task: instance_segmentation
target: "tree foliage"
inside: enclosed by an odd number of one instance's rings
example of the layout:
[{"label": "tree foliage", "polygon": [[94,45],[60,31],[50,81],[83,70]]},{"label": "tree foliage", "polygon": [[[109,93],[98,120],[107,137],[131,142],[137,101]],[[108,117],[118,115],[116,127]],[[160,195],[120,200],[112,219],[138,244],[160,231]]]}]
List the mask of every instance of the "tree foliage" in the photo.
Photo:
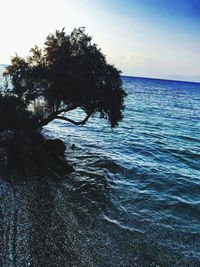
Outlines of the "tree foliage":
[{"label": "tree foliage", "polygon": [[22,130],[20,129],[29,130],[33,130],[36,128],[38,120],[37,121],[37,116],[35,116],[29,111],[27,109],[26,105],[21,100],[14,96],[10,95],[4,95],[0,94],[0,131],[2,131],[6,129],[11,129]]},{"label": "tree foliage", "polygon": [[[55,34],[51,34],[47,37],[43,48],[35,47],[30,50],[30,55],[24,58],[17,55],[12,58],[11,65],[7,67],[5,75],[10,77],[12,87],[7,96],[0,95],[0,103],[4,99],[9,108],[19,110],[16,114],[20,121],[20,116],[24,115],[27,127],[30,123],[34,129],[39,128],[47,124],[54,119],[61,119],[78,125],[83,124],[93,115],[98,114],[110,122],[111,127],[115,127],[122,118],[122,114],[124,106],[124,98],[126,94],[122,88],[122,84],[120,76],[120,71],[112,65],[108,64],[105,57],[97,45],[92,42],[92,38],[86,34],[84,28],[74,29],[71,34],[67,35],[64,30],[56,31]],[[85,114],[85,118],[81,121],[77,122],[65,116],[66,112],[77,108],[81,108]],[[16,121],[9,123],[22,128],[17,118]],[[0,112],[0,117],[3,112],[1,107]]]}]

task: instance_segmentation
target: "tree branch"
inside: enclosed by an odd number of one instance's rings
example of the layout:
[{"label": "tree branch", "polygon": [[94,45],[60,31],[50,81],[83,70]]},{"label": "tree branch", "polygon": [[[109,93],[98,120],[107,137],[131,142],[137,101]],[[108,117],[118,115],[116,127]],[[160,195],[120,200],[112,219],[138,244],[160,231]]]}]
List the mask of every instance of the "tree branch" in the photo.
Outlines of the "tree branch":
[{"label": "tree branch", "polygon": [[90,117],[92,113],[88,114],[82,121],[77,122],[73,120],[63,116],[56,116],[56,119],[58,119],[66,121],[71,123],[75,125],[83,125],[87,122]]},{"label": "tree branch", "polygon": [[53,114],[51,114],[46,118],[41,121],[37,127],[38,128],[42,127],[46,125],[53,120],[60,114],[64,112],[67,112],[73,110],[77,108],[77,106],[72,106],[74,107],[62,109],[52,113]]}]

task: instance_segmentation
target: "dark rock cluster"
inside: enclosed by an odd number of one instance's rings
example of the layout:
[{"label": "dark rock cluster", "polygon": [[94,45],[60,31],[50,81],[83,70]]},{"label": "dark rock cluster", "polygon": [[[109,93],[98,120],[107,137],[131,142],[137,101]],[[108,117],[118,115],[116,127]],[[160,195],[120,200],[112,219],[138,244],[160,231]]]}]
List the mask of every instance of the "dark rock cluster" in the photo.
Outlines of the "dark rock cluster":
[{"label": "dark rock cluster", "polygon": [[66,146],[61,140],[57,139],[50,140],[45,138],[40,132],[33,132],[29,133],[22,131],[9,130],[5,130],[0,133],[0,171],[5,175],[3,176],[9,175],[10,172],[18,174],[35,175],[52,175],[55,177],[59,177],[64,174],[70,172],[74,170],[72,166],[65,160],[65,154]]}]

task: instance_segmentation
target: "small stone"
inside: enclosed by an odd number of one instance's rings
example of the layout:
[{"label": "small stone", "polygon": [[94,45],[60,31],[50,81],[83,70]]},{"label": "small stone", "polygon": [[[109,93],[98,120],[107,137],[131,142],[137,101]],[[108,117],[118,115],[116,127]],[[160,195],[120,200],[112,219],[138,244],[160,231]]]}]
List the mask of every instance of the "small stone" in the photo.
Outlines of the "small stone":
[{"label": "small stone", "polygon": [[72,144],[71,147],[72,151],[73,150],[76,148],[75,144]]}]

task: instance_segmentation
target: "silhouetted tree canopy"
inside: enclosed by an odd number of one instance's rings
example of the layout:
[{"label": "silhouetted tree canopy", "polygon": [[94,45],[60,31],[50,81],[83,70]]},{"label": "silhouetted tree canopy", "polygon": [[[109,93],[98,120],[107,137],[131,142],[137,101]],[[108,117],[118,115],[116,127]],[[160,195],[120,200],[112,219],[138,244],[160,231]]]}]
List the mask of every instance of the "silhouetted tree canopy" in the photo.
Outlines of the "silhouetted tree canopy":
[{"label": "silhouetted tree canopy", "polygon": [[[120,76],[120,71],[112,65],[108,64],[105,57],[97,46],[92,42],[92,38],[86,34],[84,28],[74,29],[71,34],[67,35],[64,30],[58,31],[54,34],[51,34],[47,37],[43,48],[35,47],[30,50],[30,55],[24,58],[17,56],[13,57],[11,65],[7,67],[5,74],[10,78],[12,85],[11,90],[6,95],[0,94],[0,128],[13,126],[14,128],[25,127],[40,128],[55,119],[61,119],[78,125],[86,123],[90,116],[97,114],[106,119],[110,122],[111,127],[115,127],[122,118],[122,114],[124,106],[124,98],[126,94],[122,88],[122,84]],[[65,112],[80,108],[84,111],[85,115],[84,119],[78,122],[66,117]],[[14,109],[15,118],[9,117],[3,119],[4,109],[10,110],[10,115]],[[22,116],[26,123],[21,121]]]}]

